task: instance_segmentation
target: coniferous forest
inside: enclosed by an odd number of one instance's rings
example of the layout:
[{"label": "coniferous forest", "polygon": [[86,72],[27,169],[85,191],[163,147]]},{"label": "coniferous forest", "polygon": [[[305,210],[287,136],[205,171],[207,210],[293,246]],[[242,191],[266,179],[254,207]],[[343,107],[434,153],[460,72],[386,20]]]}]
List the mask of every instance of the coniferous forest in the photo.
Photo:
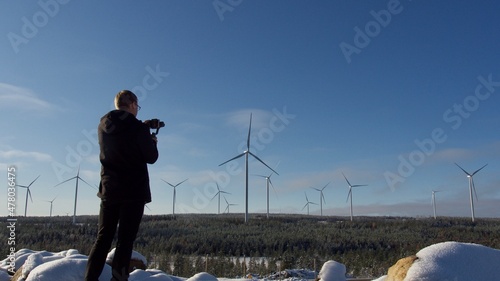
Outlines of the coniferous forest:
[{"label": "coniferous forest", "polygon": [[[253,215],[248,223],[244,223],[242,215],[216,215],[186,214],[184,215],[144,216],[136,241],[134,250],[147,257],[150,268],[157,268],[176,276],[190,277],[199,272],[207,272],[215,276],[233,278],[251,273],[265,275],[281,270],[303,268],[319,270],[325,261],[334,260],[346,265],[348,273],[354,276],[375,277],[385,275],[387,271],[398,259],[415,254],[421,249],[433,244],[446,241],[454,241],[480,244],[500,250],[500,219],[478,219],[474,222],[465,218],[445,218],[356,217],[352,222],[346,218],[291,215],[274,216],[270,218],[260,215]],[[76,249],[87,256],[97,233],[97,216],[79,216],[74,226],[70,217],[18,217],[16,232],[16,249],[46,250],[52,252],[57,252],[69,249]],[[7,231],[1,231],[0,236],[3,241],[7,241]],[[2,247],[4,257],[8,255],[7,247]]]}]

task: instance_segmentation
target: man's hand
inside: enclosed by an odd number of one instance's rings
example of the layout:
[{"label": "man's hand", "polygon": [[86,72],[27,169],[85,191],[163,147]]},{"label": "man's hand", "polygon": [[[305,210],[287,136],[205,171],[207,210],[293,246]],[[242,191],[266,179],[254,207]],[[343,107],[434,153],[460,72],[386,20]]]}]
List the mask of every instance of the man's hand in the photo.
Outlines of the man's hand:
[{"label": "man's hand", "polygon": [[152,138],[155,142],[157,145],[158,140],[155,134],[150,135],[152,136]]}]

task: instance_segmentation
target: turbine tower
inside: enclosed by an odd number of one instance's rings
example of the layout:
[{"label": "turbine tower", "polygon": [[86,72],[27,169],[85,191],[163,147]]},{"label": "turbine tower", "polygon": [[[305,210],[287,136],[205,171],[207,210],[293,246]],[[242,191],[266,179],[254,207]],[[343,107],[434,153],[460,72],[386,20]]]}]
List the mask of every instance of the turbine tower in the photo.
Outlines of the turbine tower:
[{"label": "turbine tower", "polygon": [[317,205],[316,203],[309,201],[306,193],[304,192],[306,200],[307,203],[306,203],[302,209],[303,211],[307,206],[307,213],[309,216],[309,205],[312,204]]},{"label": "turbine tower", "polygon": [[489,164],[486,164],[474,172],[473,173],[469,173],[456,163],[455,163],[467,176],[469,180],[469,189],[470,199],[471,213],[472,221],[473,223],[475,219],[474,208],[473,191],[476,198],[477,201],[477,195],[473,179],[473,176],[478,172],[488,165]]},{"label": "turbine tower", "polygon": [[218,197],[218,214],[220,214],[220,199],[221,193],[230,194],[230,193],[223,191],[221,191],[219,187],[217,181],[216,184],[218,192],[213,196],[211,200],[213,200],[217,195]]},{"label": "turbine tower", "polygon": [[251,152],[250,151],[250,138],[251,128],[252,114],[250,114],[250,123],[248,132],[247,143],[247,150],[240,154],[218,165],[221,166],[231,161],[239,158],[243,156],[245,156],[245,223],[248,222],[248,161],[249,155],[250,155],[266,166],[268,168],[275,173],[278,174],[278,173],[261,160],[261,159]]},{"label": "turbine tower", "polygon": [[26,195],[25,212],[24,216],[26,217],[27,215],[28,197],[28,195],[31,200],[31,202],[33,202],[31,193],[30,188],[33,183],[40,177],[40,175],[36,177],[30,184],[26,186],[22,185],[15,185],[19,187],[26,188],[27,190]]},{"label": "turbine tower", "polygon": [[368,186],[366,185],[351,185],[350,183],[344,174],[342,173],[345,179],[348,184],[349,188],[349,190],[346,202],[350,199],[350,220],[353,221],[353,215],[352,198],[352,188],[355,187]]},{"label": "turbine tower", "polygon": [[432,203],[433,209],[434,219],[436,219],[437,218],[436,213],[436,208],[435,197],[435,193],[439,192],[441,191],[434,191],[433,189],[432,194]]},{"label": "turbine tower", "polygon": [[172,187],[173,187],[173,211],[172,216],[175,217],[175,210],[176,194],[176,187],[188,180],[189,179],[186,179],[174,185],[162,179],[162,181],[163,181]]},{"label": "turbine tower", "polygon": [[328,183],[324,186],[324,187],[320,189],[312,187],[314,189],[320,192],[320,213],[322,217],[323,215],[323,211],[322,213],[323,205],[323,201],[326,204],[325,198],[323,192],[324,189],[328,186],[330,182]]},{"label": "turbine tower", "polygon": [[55,186],[54,187],[58,186],[71,180],[76,179],[75,194],[74,206],[73,223],[74,225],[76,222],[76,213],[77,204],[78,186],[79,179],[91,187],[94,188],[94,187],[84,180],[79,176],[80,168],[79,166],[76,176],[66,180],[60,183]]}]

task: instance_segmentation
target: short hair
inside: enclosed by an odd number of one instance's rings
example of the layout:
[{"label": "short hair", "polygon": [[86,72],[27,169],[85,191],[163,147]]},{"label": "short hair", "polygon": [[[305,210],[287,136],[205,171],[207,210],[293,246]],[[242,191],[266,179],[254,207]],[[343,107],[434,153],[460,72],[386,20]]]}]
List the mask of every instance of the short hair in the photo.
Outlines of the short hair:
[{"label": "short hair", "polygon": [[115,96],[114,105],[115,103],[115,108],[118,109],[121,107],[126,107],[134,103],[135,102],[136,104],[138,100],[136,95],[132,92],[128,90],[122,90]]}]

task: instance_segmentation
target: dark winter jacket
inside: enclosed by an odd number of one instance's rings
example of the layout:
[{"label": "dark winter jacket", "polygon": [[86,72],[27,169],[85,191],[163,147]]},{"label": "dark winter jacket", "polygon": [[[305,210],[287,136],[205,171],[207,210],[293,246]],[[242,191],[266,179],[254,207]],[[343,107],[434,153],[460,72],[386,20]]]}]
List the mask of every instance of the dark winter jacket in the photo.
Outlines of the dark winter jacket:
[{"label": "dark winter jacket", "polygon": [[155,142],[150,134],[149,127],[136,118],[133,114],[120,110],[113,110],[102,117],[98,129],[98,138],[100,147],[101,179],[98,195],[102,200],[119,202],[128,201],[143,201],[147,203],[151,202],[151,196],[147,164],[153,164],[158,159],[158,151]]}]

